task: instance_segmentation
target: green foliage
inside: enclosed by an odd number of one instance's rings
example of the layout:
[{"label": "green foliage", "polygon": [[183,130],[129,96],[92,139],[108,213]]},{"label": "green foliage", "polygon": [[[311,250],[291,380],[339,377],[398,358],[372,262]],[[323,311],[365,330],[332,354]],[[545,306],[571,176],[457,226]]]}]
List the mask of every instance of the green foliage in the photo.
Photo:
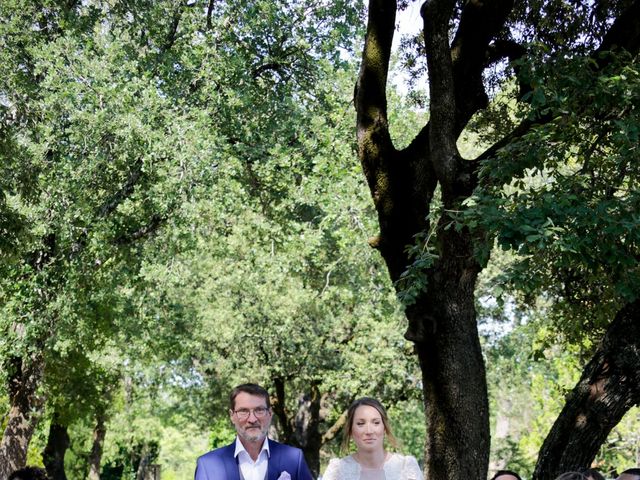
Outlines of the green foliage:
[{"label": "green foliage", "polygon": [[158,461],[161,467],[162,478],[167,480],[190,479],[193,475],[197,457],[207,450],[211,445],[207,440],[206,436],[201,434],[198,425],[194,424],[188,424],[180,428],[172,427],[164,428],[161,440],[161,449]]},{"label": "green foliage", "polygon": [[228,418],[218,417],[211,427],[211,432],[209,438],[208,447],[210,450],[228,445],[235,439],[236,432]]},{"label": "green foliage", "polygon": [[[536,463],[539,450],[549,430],[564,405],[565,397],[578,381],[583,364],[595,349],[595,345],[587,342],[582,345],[569,346],[545,317],[544,308],[535,308],[530,311],[528,319],[485,349],[486,355],[492,417],[492,441],[491,458],[494,463],[504,465],[529,477]],[[638,427],[637,409],[631,409],[611,433],[593,463],[603,472],[612,476],[614,471],[620,471],[635,462],[635,453],[638,443],[636,432]]]},{"label": "green foliage", "polygon": [[434,244],[435,240],[433,237],[437,228],[433,225],[431,229],[428,233],[423,232],[419,233],[414,236],[415,243],[406,247],[408,257],[413,260],[411,263],[396,282],[396,287],[398,291],[398,298],[401,303],[406,306],[412,305],[423,292],[427,290],[428,284],[428,270],[433,267],[439,256],[437,250]]},{"label": "green foliage", "polygon": [[[584,331],[601,331],[621,303],[635,298],[640,279],[637,261],[639,239],[637,182],[639,178],[637,148],[640,121],[637,109],[640,86],[637,62],[630,61],[624,53],[601,55],[608,66],[594,75],[594,62],[573,58],[557,58],[521,75],[536,87],[527,95],[531,106],[525,114],[530,118],[551,117],[552,121],[534,129],[520,141],[512,142],[486,163],[482,172],[484,185],[466,205],[463,222],[471,226],[479,226],[495,235],[498,246],[515,251],[520,257],[504,274],[501,283],[512,290],[518,290],[528,299],[542,292],[554,299],[554,310],[564,330],[576,339]],[[569,323],[562,320],[573,316]]]},{"label": "green foliage", "polygon": [[595,462],[603,472],[607,472],[610,476],[630,468],[637,468],[638,460],[638,454],[640,446],[640,438],[638,432],[638,425],[640,422],[640,408],[636,406],[630,410],[612,432],[596,457]]},{"label": "green foliage", "polygon": [[[371,228],[371,211],[353,157],[348,106],[350,85],[335,92],[335,77],[345,86],[354,72],[339,52],[349,50],[362,13],[361,2],[306,3],[232,2],[217,4],[207,17],[208,2],[89,2],[43,5],[17,1],[2,4],[2,54],[2,143],[0,222],[2,230],[0,353],[2,359],[43,351],[46,367],[43,389],[48,399],[48,411],[57,411],[77,436],[88,435],[95,414],[106,411],[110,417],[104,461],[113,475],[132,474],[141,450],[161,443],[165,431],[217,419],[228,385],[250,378],[268,382],[277,375],[296,379],[289,388],[291,405],[310,380],[326,379],[327,390],[340,383],[337,371],[351,359],[335,355],[337,347],[368,352],[387,347],[384,359],[393,369],[378,368],[378,382],[371,388],[366,375],[353,368],[340,398],[363,392],[392,396],[414,383],[413,364],[397,329],[398,316],[387,288],[379,285],[383,270],[376,260],[373,269],[362,264],[373,255],[365,246],[365,232]],[[89,444],[78,440],[68,457],[70,476],[84,476]],[[248,342],[274,359],[265,366],[245,353]],[[159,452],[170,470],[184,476],[184,467]],[[366,325],[378,326],[385,338],[379,342]],[[132,395],[127,384],[148,395]],[[307,177],[334,181],[326,186]],[[401,346],[399,361],[391,349]],[[357,325],[360,316],[371,323]],[[357,207],[351,198],[358,191]]]},{"label": "green foliage", "polygon": [[300,397],[315,383],[326,397],[329,409],[323,429],[327,429],[356,395],[373,394],[391,401],[415,386],[416,373],[407,342],[400,336],[399,317],[390,287],[384,283],[385,270],[365,241],[374,221],[366,190],[354,160],[346,107],[349,88],[345,83],[344,89],[334,93],[332,84],[318,84],[330,115],[320,115],[299,106],[294,115],[307,126],[305,136],[289,144],[277,143],[259,163],[251,164],[249,183],[245,183],[246,166],[243,158],[230,157],[219,169],[219,179],[212,187],[212,196],[220,201],[199,203],[194,225],[197,233],[195,249],[171,255],[167,263],[149,264],[143,271],[157,293],[148,305],[166,312],[168,304],[179,322],[184,316],[196,322],[192,349],[199,352],[194,366],[204,381],[199,395],[209,395],[206,422],[212,424],[211,412],[221,420],[212,420],[216,432],[220,421],[227,422],[227,405],[220,401],[231,386],[249,380],[271,386],[277,381],[285,383],[288,411],[292,420]]},{"label": "green foliage", "polygon": [[424,453],[424,441],[426,428],[424,418],[424,409],[421,402],[413,400],[399,402],[388,409],[389,418],[395,435],[399,442],[401,453],[408,455],[413,455],[421,464]]}]

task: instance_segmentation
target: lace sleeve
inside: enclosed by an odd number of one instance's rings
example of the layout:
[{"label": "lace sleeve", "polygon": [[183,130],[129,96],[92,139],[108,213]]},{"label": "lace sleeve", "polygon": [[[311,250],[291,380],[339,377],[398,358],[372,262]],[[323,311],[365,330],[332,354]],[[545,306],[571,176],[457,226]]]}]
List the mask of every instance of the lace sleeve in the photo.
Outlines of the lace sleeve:
[{"label": "lace sleeve", "polygon": [[405,458],[403,470],[402,480],[423,480],[423,475],[418,464],[416,459],[412,456],[406,456]]},{"label": "lace sleeve", "polygon": [[341,480],[340,471],[340,460],[336,458],[330,460],[329,464],[325,472],[322,476],[322,480]]}]

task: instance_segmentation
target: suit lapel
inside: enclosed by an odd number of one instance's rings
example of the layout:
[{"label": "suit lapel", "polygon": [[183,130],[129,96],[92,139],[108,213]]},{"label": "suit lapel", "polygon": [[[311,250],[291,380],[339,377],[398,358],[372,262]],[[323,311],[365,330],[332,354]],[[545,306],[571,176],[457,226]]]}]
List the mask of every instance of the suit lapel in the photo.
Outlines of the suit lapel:
[{"label": "suit lapel", "polygon": [[269,439],[269,445],[270,455],[268,465],[267,476],[267,480],[277,480],[282,470],[281,467],[281,457],[280,453],[279,444],[273,440]]},{"label": "suit lapel", "polygon": [[239,467],[235,457],[234,458],[235,446],[235,442],[228,446],[224,456],[223,455],[226,476],[226,480],[240,480]]}]

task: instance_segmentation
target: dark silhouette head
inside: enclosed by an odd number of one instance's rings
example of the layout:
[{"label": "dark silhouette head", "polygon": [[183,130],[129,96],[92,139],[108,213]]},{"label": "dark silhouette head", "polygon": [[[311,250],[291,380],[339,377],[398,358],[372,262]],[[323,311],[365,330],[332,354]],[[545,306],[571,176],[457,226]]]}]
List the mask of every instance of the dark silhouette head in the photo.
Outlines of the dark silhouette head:
[{"label": "dark silhouette head", "polygon": [[522,480],[520,476],[516,472],[509,470],[498,470],[491,479],[492,480]]},{"label": "dark silhouette head", "polygon": [[597,470],[593,468],[586,468],[588,469],[583,469],[579,471],[588,479],[586,480],[605,480],[605,477]]},{"label": "dark silhouette head", "polygon": [[624,471],[618,476],[616,480],[640,480],[640,468],[631,468]]},{"label": "dark silhouette head", "polygon": [[9,476],[7,480],[49,480],[45,470],[41,468],[37,467],[26,467],[15,471]]},{"label": "dark silhouette head", "polygon": [[570,471],[561,474],[554,480],[588,480],[587,476],[584,474],[580,472],[576,471]]}]

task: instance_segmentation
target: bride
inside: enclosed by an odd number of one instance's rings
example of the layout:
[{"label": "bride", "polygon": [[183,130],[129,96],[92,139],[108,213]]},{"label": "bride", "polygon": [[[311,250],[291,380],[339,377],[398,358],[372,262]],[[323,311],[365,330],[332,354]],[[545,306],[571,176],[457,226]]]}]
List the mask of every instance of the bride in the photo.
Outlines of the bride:
[{"label": "bride", "polygon": [[423,478],[415,457],[388,452],[385,448],[385,438],[392,447],[397,448],[397,442],[392,433],[386,411],[379,401],[368,397],[364,397],[353,402],[348,411],[344,432],[343,450],[348,450],[349,443],[352,438],[356,448],[356,452],[341,459],[331,459],[322,480],[419,480]]}]

